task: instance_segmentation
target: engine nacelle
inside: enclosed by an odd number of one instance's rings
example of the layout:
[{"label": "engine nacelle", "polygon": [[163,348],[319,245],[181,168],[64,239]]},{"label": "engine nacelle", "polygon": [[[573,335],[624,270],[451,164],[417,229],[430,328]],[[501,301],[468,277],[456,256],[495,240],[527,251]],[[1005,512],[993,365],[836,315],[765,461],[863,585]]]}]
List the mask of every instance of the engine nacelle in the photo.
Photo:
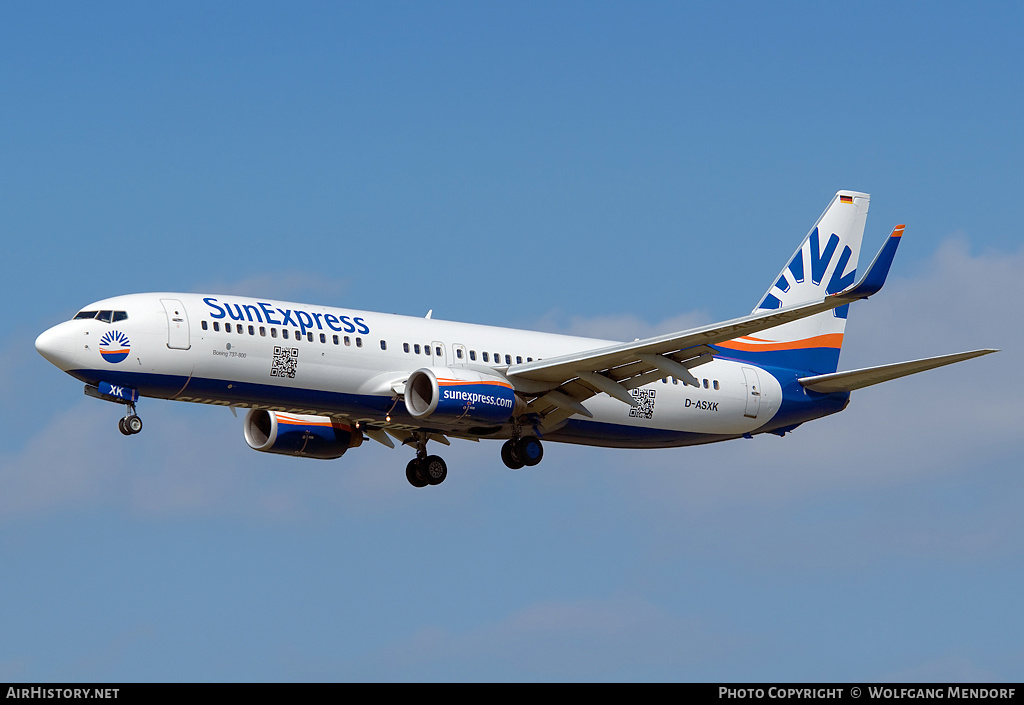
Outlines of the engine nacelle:
[{"label": "engine nacelle", "polygon": [[504,424],[513,414],[517,401],[512,384],[500,374],[490,374],[474,370],[429,367],[417,370],[410,375],[405,386],[404,398],[407,409],[414,417],[435,419],[442,422],[456,423],[460,422],[484,425]]},{"label": "engine nacelle", "polygon": [[253,409],[248,412],[244,424],[245,440],[251,448],[258,451],[322,459],[338,459],[349,449],[361,445],[363,439],[362,432],[348,425],[339,423],[327,417],[293,414]]}]

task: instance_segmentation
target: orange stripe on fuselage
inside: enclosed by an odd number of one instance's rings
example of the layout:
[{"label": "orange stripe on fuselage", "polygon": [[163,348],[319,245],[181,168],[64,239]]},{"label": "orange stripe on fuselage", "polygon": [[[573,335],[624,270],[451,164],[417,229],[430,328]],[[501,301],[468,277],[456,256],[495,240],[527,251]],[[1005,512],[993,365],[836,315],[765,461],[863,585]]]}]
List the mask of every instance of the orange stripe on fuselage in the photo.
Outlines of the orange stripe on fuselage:
[{"label": "orange stripe on fuselage", "polygon": [[[837,333],[823,335],[792,342],[773,342],[751,337],[745,337],[717,344],[724,348],[751,352],[806,349],[811,348],[831,348],[838,349],[842,347],[843,334]],[[758,341],[753,343],[743,341]]]}]

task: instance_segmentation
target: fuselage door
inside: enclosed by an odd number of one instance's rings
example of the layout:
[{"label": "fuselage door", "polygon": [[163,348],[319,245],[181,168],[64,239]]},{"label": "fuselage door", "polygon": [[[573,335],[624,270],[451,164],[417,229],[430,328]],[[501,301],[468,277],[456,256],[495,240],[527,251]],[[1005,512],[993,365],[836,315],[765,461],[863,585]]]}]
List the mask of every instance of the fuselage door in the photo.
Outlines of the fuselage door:
[{"label": "fuselage door", "polygon": [[168,348],[186,350],[190,348],[190,341],[189,326],[185,308],[179,300],[171,299],[161,299],[161,303],[166,313],[168,325]]},{"label": "fuselage door", "polygon": [[442,342],[434,341],[431,345],[432,364],[436,367],[445,367],[447,364],[445,346]]},{"label": "fuselage door", "polygon": [[743,367],[742,369],[747,389],[745,410],[744,417],[757,418],[759,410],[761,398],[761,388],[756,370],[748,367]]}]

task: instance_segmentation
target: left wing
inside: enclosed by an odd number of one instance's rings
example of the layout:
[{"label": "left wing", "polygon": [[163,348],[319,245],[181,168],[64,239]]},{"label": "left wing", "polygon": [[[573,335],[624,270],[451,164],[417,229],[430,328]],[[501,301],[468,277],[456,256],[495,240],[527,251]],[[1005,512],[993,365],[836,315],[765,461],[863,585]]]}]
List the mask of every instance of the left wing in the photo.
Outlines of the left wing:
[{"label": "left wing", "polygon": [[714,351],[707,346],[727,341],[821,313],[873,295],[882,288],[900,240],[895,230],[877,254],[861,280],[846,290],[826,296],[823,300],[746,316],[719,323],[637,341],[510,366],[505,374],[518,392],[535,396],[527,410],[542,415],[546,429],[575,414],[593,417],[581,402],[601,391],[628,404],[636,405],[629,391],[662,377],[672,376],[695,387],[698,382],[688,370],[711,361]]}]

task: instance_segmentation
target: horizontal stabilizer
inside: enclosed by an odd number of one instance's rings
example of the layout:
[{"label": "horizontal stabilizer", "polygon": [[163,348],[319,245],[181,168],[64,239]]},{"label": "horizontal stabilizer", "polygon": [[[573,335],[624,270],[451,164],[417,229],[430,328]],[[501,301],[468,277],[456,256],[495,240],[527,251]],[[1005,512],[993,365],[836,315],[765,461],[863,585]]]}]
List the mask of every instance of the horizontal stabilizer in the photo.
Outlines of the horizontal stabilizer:
[{"label": "horizontal stabilizer", "polygon": [[995,348],[976,350],[849,371],[799,378],[799,383],[809,390],[821,393],[847,392],[916,373],[996,352]]}]

